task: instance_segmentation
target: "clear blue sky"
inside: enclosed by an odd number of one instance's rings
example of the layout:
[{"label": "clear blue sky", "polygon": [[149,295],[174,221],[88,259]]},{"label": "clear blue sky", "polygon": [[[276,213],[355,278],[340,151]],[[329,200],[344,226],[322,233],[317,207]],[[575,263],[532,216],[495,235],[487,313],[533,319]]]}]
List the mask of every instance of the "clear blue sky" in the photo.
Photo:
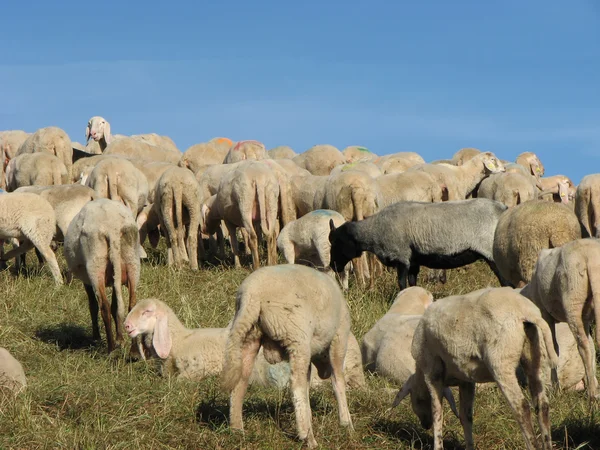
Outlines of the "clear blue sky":
[{"label": "clear blue sky", "polygon": [[378,154],[417,150],[427,160],[449,158],[461,147],[471,146],[495,152],[501,158],[513,160],[522,151],[535,151],[544,162],[547,174],[566,174],[577,183],[584,174],[600,171],[600,0],[535,0],[309,1],[299,2],[271,1],[188,2],[36,0],[27,2],[4,2],[0,8],[0,129],[35,129],[52,124],[64,128],[74,140],[82,142],[88,117],[101,114],[111,122],[113,133],[131,134],[153,132],[170,135],[181,149],[216,136],[262,140],[268,148],[285,144],[300,152],[317,143],[330,143],[341,149],[348,145],[365,145]]}]

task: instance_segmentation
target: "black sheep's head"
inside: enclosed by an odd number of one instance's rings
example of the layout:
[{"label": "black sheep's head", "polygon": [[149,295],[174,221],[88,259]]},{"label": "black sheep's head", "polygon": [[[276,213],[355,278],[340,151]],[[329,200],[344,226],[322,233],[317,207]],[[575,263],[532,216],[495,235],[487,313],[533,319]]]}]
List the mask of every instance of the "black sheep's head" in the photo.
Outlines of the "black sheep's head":
[{"label": "black sheep's head", "polygon": [[351,222],[345,223],[336,229],[332,219],[329,220],[330,227],[329,240],[331,245],[330,256],[330,267],[338,273],[342,272],[349,261],[354,258],[358,257],[362,253],[358,248],[356,241],[349,233],[349,226]]}]

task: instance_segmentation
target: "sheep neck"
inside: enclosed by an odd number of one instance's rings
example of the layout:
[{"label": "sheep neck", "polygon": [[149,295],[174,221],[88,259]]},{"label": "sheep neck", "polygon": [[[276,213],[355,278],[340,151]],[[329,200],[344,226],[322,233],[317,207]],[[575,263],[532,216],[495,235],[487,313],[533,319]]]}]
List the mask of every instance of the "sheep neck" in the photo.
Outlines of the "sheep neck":
[{"label": "sheep neck", "polygon": [[168,327],[169,331],[172,341],[172,345],[171,356],[177,352],[177,348],[179,343],[188,335],[194,331],[186,328],[181,322],[178,318],[173,311],[170,311],[168,321]]},{"label": "sheep neck", "polygon": [[465,192],[465,196],[472,192],[475,188],[486,176],[486,169],[482,161],[477,158],[473,158],[463,165],[458,168],[462,173],[462,177],[465,181],[465,187],[467,188]]}]

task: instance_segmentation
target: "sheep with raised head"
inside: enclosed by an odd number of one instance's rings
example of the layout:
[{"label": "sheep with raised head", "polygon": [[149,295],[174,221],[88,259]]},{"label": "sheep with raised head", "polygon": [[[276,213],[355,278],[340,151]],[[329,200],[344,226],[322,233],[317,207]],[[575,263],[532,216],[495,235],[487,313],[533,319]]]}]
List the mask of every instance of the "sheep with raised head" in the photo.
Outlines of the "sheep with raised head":
[{"label": "sheep with raised head", "polygon": [[19,392],[27,386],[27,379],[22,365],[7,349],[0,347],[0,393],[4,390],[15,393]]},{"label": "sheep with raised head", "polygon": [[[566,322],[576,338],[579,352],[585,368],[587,389],[591,400],[597,396],[598,384],[595,371],[595,361],[596,353],[591,336],[591,323],[595,319],[598,324],[600,317],[600,241],[594,238],[585,238],[565,243],[561,247],[541,250],[532,275],[531,282],[521,290],[521,294],[533,301],[541,310],[544,318],[549,324],[553,334],[555,350],[559,351],[554,326],[555,322]],[[600,345],[600,336],[597,335],[597,340]]]},{"label": "sheep with raised head", "polygon": [[588,236],[600,238],[600,174],[590,174],[583,177],[577,188],[575,200],[575,212],[580,222]]},{"label": "sheep with raised head", "polygon": [[24,242],[19,246],[0,256],[0,260],[5,261],[25,253],[32,248],[36,248],[48,266],[57,285],[63,285],[62,276],[55,255],[50,246],[56,230],[56,215],[54,209],[47,200],[33,193],[13,193],[0,194],[0,242],[9,239],[16,239]]},{"label": "sheep with raised head", "polygon": [[11,159],[6,168],[6,188],[8,192],[13,191],[22,186],[49,185],[59,185],[68,183],[69,179],[66,167],[56,156],[46,153],[31,153],[21,154]]},{"label": "sheep with raised head", "polygon": [[[105,330],[109,353],[123,343],[122,329],[125,318],[125,308],[121,290],[122,284],[126,284],[129,294],[129,312],[136,304],[136,289],[140,276],[140,251],[138,227],[130,211],[120,202],[102,198],[87,203],[75,217],[70,224],[65,237],[64,250],[65,258],[70,272],[83,282],[87,296],[92,323],[93,338],[99,340],[98,312],[100,310]],[[106,292],[106,286],[112,286],[112,302],[109,302]],[[116,343],[112,332],[111,313],[115,323]]]},{"label": "sheep with raised head", "polygon": [[242,282],[236,296],[236,311],[227,343],[222,378],[223,387],[230,393],[230,427],[243,430],[242,405],[256,356],[261,346],[266,360],[272,364],[288,359],[291,369],[291,389],[294,402],[299,439],[306,441],[310,449],[317,446],[312,429],[310,404],[308,397],[308,382],[311,361],[315,366],[321,379],[331,376],[338,407],[340,424],[353,429],[347,402],[343,366],[350,330],[350,317],[346,301],[336,281],[326,274],[301,265],[280,265],[258,269]]},{"label": "sheep with raised head", "polygon": [[402,291],[397,294],[391,307],[373,326],[363,337],[361,345],[362,361],[365,368],[381,375],[401,385],[415,372],[415,363],[411,353],[411,344],[415,329],[423,313],[433,303],[433,295],[427,290],[417,286],[413,286]]},{"label": "sheep with raised head", "polygon": [[[330,243],[328,238],[329,230],[329,223],[331,219],[336,227],[341,226],[346,220],[338,211],[319,209],[310,212],[286,225],[280,232],[276,242],[279,250],[288,264],[301,264],[308,265],[333,274],[330,267]],[[349,265],[340,275],[340,281],[344,289],[348,289],[348,283]]]},{"label": "sheep with raised head", "polygon": [[581,227],[575,214],[565,204],[547,202],[542,200],[531,200],[509,209],[499,220],[493,238],[493,258],[502,277],[508,283],[514,287],[521,287],[530,281],[539,253],[542,249],[559,247],[568,242],[581,238]]},{"label": "sheep with raised head", "polygon": [[73,151],[70,138],[65,131],[57,127],[53,126],[39,129],[27,138],[19,148],[16,156],[26,153],[36,153],[41,152],[56,156],[64,165],[67,170],[68,177],[71,177],[71,172],[73,156]]},{"label": "sheep with raised head", "polygon": [[[443,449],[443,421],[442,398],[447,397],[455,414],[459,417],[463,428],[467,449],[474,449],[472,429],[475,383],[496,382],[514,413],[517,422],[521,428],[526,448],[531,450],[535,448],[552,449],[549,404],[543,380],[544,368],[549,364],[554,368],[558,363],[558,357],[554,351],[550,329],[542,317],[539,309],[529,300],[510,288],[486,288],[467,294],[448,297],[438,300],[426,309],[415,331],[411,351],[416,363],[416,371],[403,386],[394,400],[393,408],[410,393],[413,410],[420,420],[422,426],[428,430],[433,425],[434,449],[439,450]],[[541,433],[540,443],[533,430],[530,407],[523,394],[516,375],[516,370],[519,364],[523,365]],[[458,386],[460,394],[460,414],[457,413],[449,386]]]},{"label": "sheep with raised head", "polygon": [[110,124],[106,119],[100,116],[94,116],[88,120],[85,133],[86,141],[86,152],[94,154],[100,154],[104,152],[109,144],[114,140],[119,139],[126,136],[120,135],[112,135]]},{"label": "sheep with raised head", "polygon": [[308,170],[311,174],[323,176],[329,175],[333,168],[346,162],[344,155],[334,146],[326,144],[321,144],[312,147],[304,152],[297,155],[292,160],[302,168]]},{"label": "sheep with raised head", "polygon": [[412,286],[416,285],[417,277],[421,265],[435,269],[450,269],[460,267],[482,259],[488,264],[501,283],[504,283],[497,270],[492,252],[494,233],[499,219],[508,207],[498,202],[487,199],[473,199],[469,200],[435,203],[413,202],[398,202],[361,221],[348,222],[337,228],[330,223],[331,267],[338,272],[342,271],[348,262],[365,251],[373,252],[385,266],[397,268],[398,282],[401,290],[407,287],[407,281]]}]

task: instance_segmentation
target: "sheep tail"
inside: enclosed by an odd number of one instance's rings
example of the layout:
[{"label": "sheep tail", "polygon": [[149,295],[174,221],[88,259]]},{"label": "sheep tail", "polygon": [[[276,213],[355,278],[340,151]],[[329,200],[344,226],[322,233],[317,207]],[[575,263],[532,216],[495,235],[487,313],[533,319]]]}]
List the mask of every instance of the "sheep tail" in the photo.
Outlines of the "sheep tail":
[{"label": "sheep tail", "polygon": [[532,320],[528,319],[525,321],[534,325],[535,325],[539,333],[543,339],[547,354],[549,358],[551,367],[554,368],[558,367],[559,358],[555,351],[553,342],[552,335],[550,328],[546,321],[540,316]]},{"label": "sheep tail", "polygon": [[114,178],[119,175],[111,176],[107,175],[106,178],[108,189],[108,195],[110,199],[116,201],[120,201],[120,197],[118,191],[117,180]]},{"label": "sheep tail", "polygon": [[260,338],[260,332],[257,326],[260,314],[260,301],[252,302],[252,297],[246,294],[240,289],[237,294],[236,299],[236,313],[232,323],[225,349],[224,360],[224,366],[221,375],[221,384],[224,390],[231,392],[241,379],[244,367],[242,367],[250,361],[244,361],[242,351],[245,344],[252,340]]},{"label": "sheep tail", "polygon": [[55,185],[60,185],[62,184],[62,180],[60,168],[55,165],[53,165],[52,170],[52,184]]},{"label": "sheep tail", "polygon": [[115,326],[119,327],[125,319],[124,314],[124,304],[122,296],[122,275],[121,252],[121,233],[117,232],[112,232],[107,236],[108,250],[108,255],[109,261],[113,268],[113,288],[117,301],[117,314],[118,320]]},{"label": "sheep tail", "polygon": [[354,216],[355,220],[359,221],[364,219],[364,212],[363,207],[366,202],[365,193],[364,189],[362,187],[357,189],[358,188],[351,189],[351,195],[353,206],[354,212]]},{"label": "sheep tail", "polygon": [[261,227],[263,234],[268,235],[270,234],[270,225],[274,225],[268,223],[268,207],[266,197],[266,193],[265,184],[261,183],[255,181],[256,198],[258,203]]}]

